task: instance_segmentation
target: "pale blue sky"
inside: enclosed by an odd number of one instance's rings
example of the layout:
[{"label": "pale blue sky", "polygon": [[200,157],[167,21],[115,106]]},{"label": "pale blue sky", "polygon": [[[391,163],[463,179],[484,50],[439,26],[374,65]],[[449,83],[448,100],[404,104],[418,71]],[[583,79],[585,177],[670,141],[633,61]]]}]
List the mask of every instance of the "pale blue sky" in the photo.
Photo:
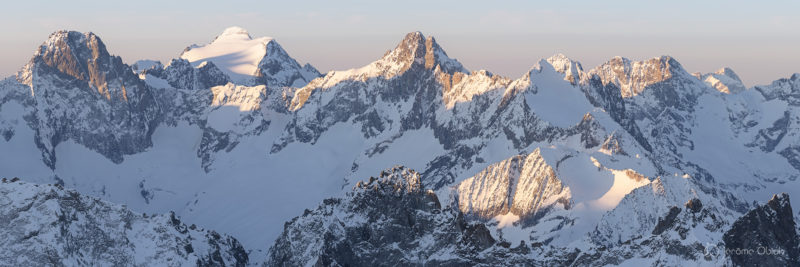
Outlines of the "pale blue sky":
[{"label": "pale blue sky", "polygon": [[800,1],[649,1],[567,1],[492,1],[251,1],[239,0],[217,1],[155,1],[151,0],[121,1],[27,1],[4,1],[0,17],[0,76],[9,76],[25,64],[37,46],[53,31],[63,29],[95,32],[104,40],[112,54],[118,54],[128,63],[144,58],[165,61],[178,56],[187,45],[208,42],[226,27],[236,25],[248,29],[253,36],[272,36],[299,61],[311,63],[322,71],[346,69],[365,65],[392,48],[408,32],[418,30],[435,37],[450,56],[459,60],[472,70],[483,69],[514,78],[519,77],[540,59],[560,52],[583,63],[584,67],[591,68],[615,56],[642,59],[663,55],[675,56],[689,71],[710,72],[725,66],[732,67],[748,85],[767,83],[800,70]]}]

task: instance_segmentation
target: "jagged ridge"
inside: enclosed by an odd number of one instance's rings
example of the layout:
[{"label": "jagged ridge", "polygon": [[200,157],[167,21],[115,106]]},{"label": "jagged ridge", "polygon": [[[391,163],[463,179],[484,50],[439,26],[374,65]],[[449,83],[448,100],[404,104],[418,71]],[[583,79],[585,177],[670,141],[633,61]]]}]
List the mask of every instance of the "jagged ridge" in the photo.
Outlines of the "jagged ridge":
[{"label": "jagged ridge", "polygon": [[147,265],[180,266],[186,265],[209,266],[245,266],[248,262],[248,254],[235,238],[183,224],[172,212],[168,215],[149,215],[135,213],[122,206],[82,195],[72,190],[67,190],[60,186],[31,184],[3,178],[0,184],[0,232],[3,237],[0,242],[4,249],[0,252],[0,262],[5,265],[118,265],[143,266]]}]

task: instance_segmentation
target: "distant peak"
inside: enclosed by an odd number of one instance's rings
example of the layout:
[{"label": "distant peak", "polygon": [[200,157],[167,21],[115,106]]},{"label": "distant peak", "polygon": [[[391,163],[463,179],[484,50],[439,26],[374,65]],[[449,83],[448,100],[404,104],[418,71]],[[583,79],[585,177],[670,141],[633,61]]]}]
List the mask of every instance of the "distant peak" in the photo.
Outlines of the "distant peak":
[{"label": "distant peak", "polygon": [[556,71],[565,75],[564,79],[572,83],[576,83],[580,77],[581,73],[583,73],[583,68],[580,63],[569,58],[563,54],[559,53],[552,56],[545,61],[554,67]]},{"label": "distant peak", "polygon": [[422,63],[426,69],[434,69],[438,66],[442,71],[447,73],[460,72],[468,72],[457,60],[450,58],[444,50],[439,46],[434,37],[427,37],[419,31],[408,33],[396,47],[390,51],[386,53],[382,59],[385,63],[393,62],[402,66],[400,69],[404,70],[416,63]]},{"label": "distant peak", "polygon": [[672,56],[666,55],[662,55],[664,56],[657,57],[644,62],[646,62],[651,64],[654,63],[661,63],[662,65],[671,67],[676,70],[678,69],[682,69],[683,68],[679,62],[674,58]]},{"label": "distant peak", "polygon": [[561,53],[558,53],[552,56],[547,59],[548,62],[561,61],[573,61],[565,55]]},{"label": "distant peak", "polygon": [[630,64],[639,65],[655,65],[659,64],[663,66],[678,67],[682,68],[679,62],[672,57],[668,55],[664,55],[652,58],[640,61],[634,61],[625,57],[617,56],[614,57],[605,63],[604,65],[632,65]]},{"label": "distant peak", "polygon": [[623,74],[628,75],[632,74],[631,71],[635,71],[637,69],[646,69],[653,71],[661,72],[665,74],[674,73],[681,71],[685,71],[679,62],[672,57],[667,55],[655,57],[645,60],[639,61],[633,61],[624,57],[616,56],[597,68],[618,68],[619,74]]},{"label": "distant peak", "polygon": [[725,67],[716,71],[715,74],[722,75],[726,76],[735,80],[741,82],[741,80],[739,76],[730,68],[729,67]]},{"label": "distant peak", "polygon": [[94,85],[98,87],[103,87],[104,79],[96,76],[102,75],[99,71],[104,68],[110,68],[110,60],[111,56],[108,52],[105,45],[98,36],[91,32],[83,33],[75,31],[70,31],[63,30],[52,33],[49,37],[37,50],[29,63],[30,67],[23,68],[31,70],[34,64],[41,64],[46,65],[66,74],[82,80],[88,79],[93,81]]},{"label": "distant peak", "polygon": [[51,34],[47,40],[42,45],[37,53],[42,53],[48,50],[61,49],[68,47],[75,47],[96,46],[105,52],[105,46],[98,36],[91,32],[82,33],[77,31],[60,30]]},{"label": "distant peak", "polygon": [[426,38],[422,32],[420,31],[414,31],[406,34],[403,40],[405,42],[410,42],[419,43],[423,42]]},{"label": "distant peak", "polygon": [[21,82],[30,85],[35,81],[34,74],[45,75],[47,76],[58,73],[68,76],[77,81],[84,83],[108,100],[127,102],[129,96],[134,96],[138,93],[132,93],[125,88],[135,86],[145,86],[131,67],[122,62],[120,57],[111,55],[100,38],[92,32],[83,33],[75,31],[67,31],[63,30],[52,33],[47,40],[39,46],[32,58],[17,75],[17,79]]},{"label": "distant peak", "polygon": [[248,40],[253,38],[252,37],[246,29],[237,26],[233,26],[225,29],[217,38],[231,36],[246,36]]},{"label": "distant peak", "polygon": [[396,56],[401,57],[405,59],[417,57],[424,56],[425,41],[426,39],[424,35],[421,32],[417,31],[406,34],[399,44],[395,48],[389,52],[386,56]]},{"label": "distant peak", "polygon": [[56,41],[61,40],[65,40],[70,38],[70,36],[74,36],[71,38],[81,38],[85,35],[83,33],[76,31],[60,30],[50,34],[47,41],[46,40],[45,44],[50,44]]},{"label": "distant peak", "polygon": [[741,92],[747,89],[739,77],[732,69],[726,67],[720,69],[713,73],[706,74],[702,74],[698,73],[693,75],[703,82],[707,85],[714,88],[720,92],[728,94]]},{"label": "distant peak", "polygon": [[[202,45],[194,45],[187,47],[179,57],[187,60],[196,67],[206,61],[213,64],[230,78],[233,83],[244,85],[254,85],[266,82],[262,78],[280,74],[280,81],[271,81],[269,85],[297,85],[291,81],[298,80],[306,81],[317,77],[318,73],[294,75],[285,73],[299,73],[302,67],[276,42],[270,37],[258,37],[254,38],[242,27],[228,27],[210,43]],[[304,77],[302,79],[296,77]]]},{"label": "distant peak", "polygon": [[597,75],[604,84],[614,83],[620,88],[622,97],[631,97],[639,94],[647,87],[653,84],[659,83],[674,77],[692,77],[692,80],[696,80],[686,71],[679,62],[672,57],[667,55],[656,57],[641,61],[635,61],[622,57],[617,56],[590,71],[590,75]]}]

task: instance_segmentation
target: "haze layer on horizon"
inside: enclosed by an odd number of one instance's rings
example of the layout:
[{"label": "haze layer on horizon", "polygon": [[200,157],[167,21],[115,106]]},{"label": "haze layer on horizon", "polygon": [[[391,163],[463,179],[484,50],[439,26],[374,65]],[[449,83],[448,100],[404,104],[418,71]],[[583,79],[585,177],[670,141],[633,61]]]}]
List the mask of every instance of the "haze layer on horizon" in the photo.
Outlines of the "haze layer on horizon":
[{"label": "haze layer on horizon", "polygon": [[638,60],[664,55],[672,55],[690,72],[712,72],[722,67],[732,67],[747,85],[766,84],[800,71],[800,51],[796,48],[800,41],[800,1],[772,1],[768,3],[747,1],[675,1],[654,3],[642,1],[572,1],[569,5],[552,2],[522,1],[485,2],[481,1],[279,1],[163,1],[145,0],[124,2],[79,0],[75,1],[17,1],[4,3],[6,12],[0,19],[0,76],[7,77],[19,70],[29,59],[37,47],[54,31],[64,29],[96,33],[103,39],[112,54],[120,55],[127,64],[140,59],[152,59],[164,62],[177,57],[187,45],[208,43],[227,26],[242,26],[254,36],[272,36],[298,61],[311,63],[322,72],[360,67],[378,58],[396,45],[405,33],[418,30],[435,38],[451,57],[458,59],[470,70],[484,69],[512,78],[518,78],[539,60],[560,52],[579,61],[588,69],[617,56]]}]

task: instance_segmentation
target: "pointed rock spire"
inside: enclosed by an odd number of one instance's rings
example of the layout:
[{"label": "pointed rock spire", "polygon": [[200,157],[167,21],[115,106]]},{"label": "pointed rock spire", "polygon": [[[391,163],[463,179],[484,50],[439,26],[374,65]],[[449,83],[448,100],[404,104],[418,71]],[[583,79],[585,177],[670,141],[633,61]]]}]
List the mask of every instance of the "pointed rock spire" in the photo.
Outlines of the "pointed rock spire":
[{"label": "pointed rock spire", "polygon": [[427,69],[436,69],[437,65],[444,72],[448,73],[461,72],[467,73],[468,71],[457,60],[450,58],[442,48],[441,48],[433,37],[425,37],[421,32],[417,31],[406,34],[400,43],[391,51],[387,52],[379,62],[385,63],[382,65],[392,66],[401,73],[415,65],[423,66]]}]

